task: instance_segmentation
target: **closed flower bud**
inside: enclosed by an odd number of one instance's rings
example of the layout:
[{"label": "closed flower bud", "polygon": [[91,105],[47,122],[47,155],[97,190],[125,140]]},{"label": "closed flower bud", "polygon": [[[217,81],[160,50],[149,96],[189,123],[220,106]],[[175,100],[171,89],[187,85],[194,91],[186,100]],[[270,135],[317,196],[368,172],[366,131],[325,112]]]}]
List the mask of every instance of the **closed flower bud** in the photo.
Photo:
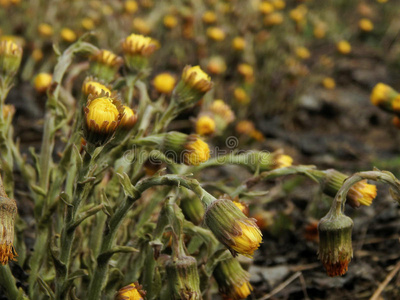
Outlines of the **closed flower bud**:
[{"label": "closed flower bud", "polygon": [[233,258],[228,258],[228,259],[220,261],[214,270],[213,275],[217,282],[219,287],[219,290],[224,299],[229,299],[238,300],[247,298],[251,293],[253,289],[249,282],[250,278],[250,274],[244,270],[237,259]]},{"label": "closed flower bud", "polygon": [[275,9],[280,10],[284,9],[286,6],[286,4],[284,0],[274,0],[272,3]]},{"label": "closed flower bud", "polygon": [[248,152],[234,156],[232,159],[232,163],[242,165],[246,167],[253,172],[257,170],[262,171],[268,171],[285,167],[291,166],[293,161],[291,157],[282,153],[281,151],[277,151],[273,153],[266,152],[260,151],[248,151]]},{"label": "closed flower bud", "polygon": [[228,124],[234,121],[235,119],[235,115],[230,106],[226,104],[223,100],[219,99],[213,101],[210,107],[210,111],[217,117],[218,117],[222,119]]},{"label": "closed flower bud", "polygon": [[313,30],[313,34],[315,38],[320,39],[324,38],[326,34],[326,28],[325,24],[321,23],[317,23],[314,28]]},{"label": "closed flower bud", "polygon": [[4,265],[8,263],[9,260],[16,260],[15,258],[17,254],[14,248],[14,227],[15,217],[17,213],[17,208],[15,200],[9,198],[5,192],[2,181],[0,176],[0,264]]},{"label": "closed flower bud", "polygon": [[180,256],[180,257],[173,259],[168,260],[166,264],[166,269],[168,284],[172,293],[171,298],[169,299],[174,299],[179,300],[183,299],[188,300],[198,300],[202,299],[200,288],[200,281],[198,272],[197,267],[197,263],[195,258],[190,256]]},{"label": "closed flower bud", "polygon": [[163,143],[163,149],[167,157],[171,158],[180,163],[182,162],[187,165],[197,165],[208,160],[210,156],[210,151],[208,145],[203,141],[195,135],[188,135],[178,132],[170,132],[165,135]]},{"label": "closed flower bud", "polygon": [[180,206],[185,217],[189,220],[196,225],[200,225],[203,220],[204,214],[204,207],[201,201],[198,197],[191,197],[187,196],[182,198],[180,204]]},{"label": "closed flower bud", "polygon": [[216,12],[211,11],[207,11],[203,14],[202,18],[203,22],[207,24],[211,24],[216,22],[217,18],[216,14],[214,13]]},{"label": "closed flower bud", "polygon": [[378,83],[373,89],[371,93],[370,99],[372,103],[376,106],[380,107],[380,108],[389,112],[393,112],[393,107],[392,103],[394,102],[395,103],[394,108],[398,107],[397,106],[395,99],[399,98],[399,93],[389,86],[383,83]]},{"label": "closed flower bud", "polygon": [[43,53],[41,49],[39,48],[37,48],[32,51],[32,57],[35,61],[36,62],[37,62],[43,59]]},{"label": "closed flower bud", "polygon": [[349,262],[350,262],[353,255],[351,234],[352,235],[353,222],[352,219],[342,214],[337,215],[333,212],[329,212],[325,217],[321,219],[318,225],[319,239],[319,245],[318,256],[325,268],[328,275],[332,277],[344,275],[347,271]]},{"label": "closed flower bud", "polygon": [[175,27],[178,23],[178,21],[176,17],[172,15],[165,15],[163,19],[163,23],[166,28],[171,29]]},{"label": "closed flower bud", "polygon": [[265,16],[263,21],[266,26],[271,26],[278,25],[282,23],[284,19],[282,13],[276,12],[269,14]]},{"label": "closed flower bud", "polygon": [[53,27],[51,25],[44,23],[40,23],[38,26],[38,30],[39,34],[43,37],[51,37],[53,34]]},{"label": "closed flower bud", "polygon": [[221,28],[217,27],[211,27],[207,29],[207,36],[211,39],[215,41],[222,41],[225,39],[226,35],[224,31]]},{"label": "closed flower bud", "polygon": [[243,120],[239,122],[238,122],[235,129],[240,134],[246,135],[250,135],[255,129],[254,123],[248,120]]},{"label": "closed flower bud", "polygon": [[77,37],[76,33],[72,30],[68,28],[63,28],[60,34],[63,41],[70,43],[74,42],[77,38]]},{"label": "closed flower bud", "polygon": [[[363,180],[353,185],[350,189],[347,195],[347,203],[354,208],[356,208],[362,205],[368,206],[372,204],[373,200],[377,194],[377,190],[375,185],[368,184],[366,180]],[[342,186],[344,182],[349,176],[334,169],[329,169],[325,171],[317,171],[313,172],[320,182],[322,189],[323,193],[329,196],[334,197]]]},{"label": "closed flower bud", "polygon": [[338,52],[345,55],[350,53],[351,51],[351,46],[349,42],[345,40],[342,40],[338,42],[336,46],[337,46],[337,48]]},{"label": "closed flower bud", "polygon": [[40,73],[35,77],[34,82],[34,86],[36,91],[40,93],[45,93],[50,86],[52,81],[52,74],[46,73]]},{"label": "closed flower bud", "polygon": [[142,35],[132,34],[123,41],[122,46],[126,63],[129,69],[136,71],[142,71],[147,68],[148,62],[148,57],[157,49],[157,45],[155,43],[150,37],[146,37]]},{"label": "closed flower bud", "polygon": [[22,48],[12,41],[8,40],[4,40],[0,42],[0,75],[10,76],[14,76],[18,69],[20,65],[22,57]]},{"label": "closed flower bud", "polygon": [[91,77],[87,77],[89,78],[86,78],[82,86],[82,91],[83,93],[86,97],[91,94],[95,96],[100,96],[101,94],[110,96],[111,94],[111,90],[105,85],[101,83],[95,79]]},{"label": "closed flower bud", "polygon": [[371,20],[370,20],[366,18],[362,18],[359,22],[358,25],[361,31],[369,32],[373,30],[374,29],[374,25]]},{"label": "closed flower bud", "polygon": [[90,97],[84,109],[85,116],[84,129],[85,140],[96,146],[104,145],[113,135],[123,116],[123,109],[120,103],[114,98],[105,96],[100,98]]},{"label": "closed flower bud", "polygon": [[221,74],[225,72],[227,68],[226,64],[223,58],[219,56],[213,56],[215,57],[211,57],[207,65],[207,69],[209,73],[219,75],[217,74]]},{"label": "closed flower bud", "polygon": [[120,123],[119,128],[124,130],[124,131],[128,130],[128,131],[132,129],[136,123],[137,119],[137,117],[134,112],[131,108],[125,105],[123,105],[123,115]]},{"label": "closed flower bud", "polygon": [[136,1],[132,0],[126,0],[124,4],[124,8],[127,13],[131,14],[135,13],[138,9],[138,5]]},{"label": "closed flower bud", "polygon": [[165,72],[166,73],[161,73],[156,76],[153,81],[154,88],[160,93],[169,94],[173,91],[174,87],[175,87],[176,81],[175,77],[170,74]]},{"label": "closed flower bud", "polygon": [[204,95],[207,92],[212,88],[213,84],[209,76],[198,66],[190,67],[192,66],[186,66],[183,71],[181,80],[180,80],[173,93],[172,99],[181,109],[189,107],[197,103]]},{"label": "closed flower bud", "polygon": [[234,97],[237,102],[241,104],[246,105],[250,102],[250,98],[247,94],[245,90],[242,88],[235,88],[234,91]]},{"label": "closed flower bud", "polygon": [[99,51],[95,54],[91,56],[90,73],[95,76],[108,82],[112,81],[115,77],[117,73],[119,68],[123,63],[123,59],[112,52],[104,49]]},{"label": "closed flower bud", "polygon": [[273,12],[274,10],[274,6],[270,3],[266,1],[262,1],[259,5],[258,10],[259,8],[259,11],[263,14],[269,14]]},{"label": "closed flower bud", "polygon": [[238,253],[252,258],[254,252],[259,246],[262,241],[262,235],[254,219],[246,217],[232,201],[227,199],[219,199],[208,205],[204,218],[206,224],[221,243],[225,245],[235,257]]},{"label": "closed flower bud", "polygon": [[137,283],[132,283],[120,289],[117,293],[115,297],[115,300],[144,300],[145,293],[141,288],[141,286]]},{"label": "closed flower bud", "polygon": [[311,55],[308,49],[304,47],[297,47],[295,51],[296,52],[296,56],[301,59],[308,59],[310,56]]},{"label": "closed flower bud", "polygon": [[322,84],[323,85],[325,89],[331,90],[335,88],[336,84],[334,79],[330,77],[327,77],[323,79]]},{"label": "closed flower bud", "polygon": [[235,37],[232,41],[232,48],[237,51],[243,51],[246,46],[246,42],[244,38],[242,37]]},{"label": "closed flower bud", "polygon": [[93,19],[89,18],[83,18],[81,21],[81,25],[84,29],[90,31],[88,30],[93,30],[95,28],[95,24]]},{"label": "closed flower bud", "polygon": [[205,115],[198,118],[198,119],[196,122],[196,133],[200,135],[210,135],[214,133],[216,129],[216,125],[214,119],[210,117]]},{"label": "closed flower bud", "polygon": [[132,21],[132,27],[136,33],[137,32],[146,35],[150,34],[152,29],[151,29],[150,25],[143,19],[138,17]]},{"label": "closed flower bud", "polygon": [[238,65],[238,71],[244,78],[245,76],[246,81],[252,81],[254,78],[254,72],[253,67],[248,64],[243,63]]}]

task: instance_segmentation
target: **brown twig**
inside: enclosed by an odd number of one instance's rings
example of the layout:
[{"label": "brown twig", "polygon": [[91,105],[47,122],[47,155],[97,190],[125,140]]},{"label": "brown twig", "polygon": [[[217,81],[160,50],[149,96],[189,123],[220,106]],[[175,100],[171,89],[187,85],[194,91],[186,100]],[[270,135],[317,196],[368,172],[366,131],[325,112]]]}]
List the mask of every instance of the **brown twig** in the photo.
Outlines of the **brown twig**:
[{"label": "brown twig", "polygon": [[296,279],[302,275],[302,273],[300,272],[296,272],[286,280],[280,284],[268,294],[267,294],[257,300],[265,300],[270,298],[281,291],[292,282]]},{"label": "brown twig", "polygon": [[379,286],[370,299],[371,300],[377,300],[385,288],[394,277],[396,274],[400,269],[400,261],[398,261],[398,262],[392,271],[387,275],[385,279]]}]

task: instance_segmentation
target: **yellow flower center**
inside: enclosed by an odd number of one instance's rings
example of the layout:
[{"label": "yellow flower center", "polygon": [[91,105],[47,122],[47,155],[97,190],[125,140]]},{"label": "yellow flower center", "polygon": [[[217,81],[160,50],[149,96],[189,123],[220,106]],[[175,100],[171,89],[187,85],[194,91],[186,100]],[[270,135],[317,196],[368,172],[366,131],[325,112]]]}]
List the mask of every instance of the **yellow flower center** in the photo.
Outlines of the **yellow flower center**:
[{"label": "yellow flower center", "polygon": [[175,86],[176,82],[175,78],[170,74],[168,73],[161,73],[154,78],[153,83],[153,84],[155,88],[158,92],[167,94],[171,93]]},{"label": "yellow flower center", "polygon": [[192,165],[196,166],[203,162],[207,161],[209,159],[210,155],[210,151],[207,143],[198,138],[193,142],[188,143],[190,144],[185,145],[186,151],[185,149],[183,160],[184,158],[184,163],[188,165]]}]

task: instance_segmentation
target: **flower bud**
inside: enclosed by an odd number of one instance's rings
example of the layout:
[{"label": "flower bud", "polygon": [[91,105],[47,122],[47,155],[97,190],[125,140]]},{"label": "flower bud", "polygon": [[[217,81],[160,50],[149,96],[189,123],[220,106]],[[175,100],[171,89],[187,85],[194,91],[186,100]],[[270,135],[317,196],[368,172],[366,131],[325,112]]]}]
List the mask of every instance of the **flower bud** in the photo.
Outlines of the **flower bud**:
[{"label": "flower bud", "polygon": [[318,257],[324,265],[328,275],[332,277],[344,275],[347,271],[349,262],[350,262],[353,255],[351,234],[352,236],[353,220],[341,213],[338,217],[334,212],[329,212],[325,217],[321,219],[318,225],[319,239],[319,244]]},{"label": "flower bud", "polygon": [[102,49],[95,54],[91,56],[90,73],[95,76],[108,82],[112,81],[115,77],[117,73],[119,68],[123,63],[123,59],[112,52],[108,50]]},{"label": "flower bud", "polygon": [[[351,187],[347,195],[347,203],[355,209],[361,205],[370,206],[377,194],[377,190],[375,185],[368,184],[366,180],[358,182]],[[342,186],[344,182],[349,176],[334,169],[329,169],[325,171],[319,171],[315,172],[317,178],[319,178],[323,193],[331,197],[335,197],[337,193]],[[316,173],[321,173],[321,176]]]},{"label": "flower bud", "polygon": [[40,73],[35,77],[34,81],[34,85],[35,89],[38,93],[43,93],[47,91],[47,90],[50,86],[52,82],[52,74],[46,73]]},{"label": "flower bud", "polygon": [[211,24],[216,22],[217,18],[216,14],[214,13],[216,12],[211,11],[207,11],[203,14],[202,19],[202,21],[207,24]]},{"label": "flower bud", "polygon": [[124,54],[125,62],[129,69],[138,72],[142,71],[146,69],[148,65],[148,57],[157,49],[157,45],[155,43],[150,37],[146,37],[142,35],[132,34],[123,41],[122,46]]},{"label": "flower bud", "polygon": [[203,219],[204,215],[204,207],[201,201],[198,197],[183,197],[180,202],[180,206],[185,217],[189,220],[196,225],[200,225]]},{"label": "flower bud", "polygon": [[105,96],[100,98],[93,98],[89,95],[89,99],[84,110],[85,117],[84,126],[84,134],[85,140],[96,146],[104,145],[113,135],[123,116],[123,109],[120,103],[114,98]]},{"label": "flower bud", "polygon": [[267,26],[273,26],[281,24],[283,22],[284,18],[282,14],[283,13],[275,12],[270,14],[269,14],[264,17],[263,23]]},{"label": "flower bud", "polygon": [[214,133],[216,128],[216,125],[214,119],[208,116],[204,115],[204,116],[199,117],[197,121],[196,122],[196,133],[199,135],[210,135]]},{"label": "flower bud", "polygon": [[176,83],[176,79],[171,74],[164,72],[166,73],[161,73],[156,76],[153,81],[154,88],[160,93],[169,94],[173,91],[174,88]]},{"label": "flower bud", "polygon": [[338,42],[336,46],[339,53],[346,55],[350,53],[351,51],[351,46],[349,42],[345,40],[342,40]]},{"label": "flower bud", "polygon": [[68,43],[73,43],[77,38],[77,37],[76,33],[72,30],[68,28],[63,28],[60,33],[62,40],[63,40]]},{"label": "flower bud", "polygon": [[44,23],[40,23],[38,26],[38,32],[42,37],[46,37],[47,38],[52,36],[53,34],[53,27],[51,25]]},{"label": "flower bud", "polygon": [[325,89],[329,90],[333,90],[335,88],[336,84],[334,79],[330,77],[327,77],[323,79],[322,84],[323,85]]},{"label": "flower bud", "polygon": [[17,213],[17,208],[15,200],[8,197],[4,189],[1,177],[0,178],[0,264],[4,265],[8,263],[9,260],[16,260],[15,257],[18,256],[14,248],[14,227],[15,217]]},{"label": "flower bud", "polygon": [[221,28],[217,27],[209,27],[207,30],[207,36],[211,39],[215,41],[222,41],[225,39],[226,35],[224,31]]},{"label": "flower bud", "polygon": [[166,28],[171,29],[177,26],[178,22],[177,18],[173,15],[165,15],[163,19],[163,23]]},{"label": "flower bud", "polygon": [[250,278],[250,274],[244,270],[237,259],[233,258],[229,258],[219,262],[213,272],[213,275],[217,282],[219,287],[219,290],[224,299],[231,299],[235,300],[244,299],[248,297],[253,289],[249,282]]},{"label": "flower bud", "polygon": [[181,300],[179,299],[192,300],[198,300],[202,299],[200,288],[200,282],[197,267],[197,263],[195,258],[190,256],[182,256],[175,259],[171,259],[167,261],[166,265],[166,269],[168,284],[172,293],[171,299]]},{"label": "flower bud", "polygon": [[219,99],[213,101],[210,107],[210,110],[213,115],[216,125],[218,132],[223,132],[227,127],[227,126],[235,120],[235,115],[230,106],[226,104],[223,100]]},{"label": "flower bud", "polygon": [[400,94],[395,90],[391,87],[383,83],[378,83],[373,89],[371,93],[370,99],[373,105],[377,106],[382,109],[389,112],[393,112],[393,109],[398,107],[397,103],[399,102],[400,98]]},{"label": "flower bud", "polygon": [[176,102],[177,105],[183,109],[191,106],[197,103],[204,95],[207,92],[211,89],[213,85],[209,76],[198,66],[193,67],[189,66],[186,66],[183,71],[181,80],[180,80],[173,93],[172,99]]},{"label": "flower bud", "polygon": [[311,54],[310,53],[308,49],[304,47],[297,47],[295,50],[296,56],[299,58],[304,60],[309,58]]},{"label": "flower bud", "polygon": [[209,73],[217,75],[225,72],[227,68],[226,64],[224,60],[221,56],[214,56],[212,57],[211,57],[207,65],[207,70]]},{"label": "flower bud", "polygon": [[244,38],[242,37],[235,37],[232,41],[232,48],[237,51],[243,51],[246,46],[246,42]]},{"label": "flower bud", "polygon": [[252,257],[254,252],[259,246],[262,241],[262,236],[261,232],[253,219],[246,217],[232,201],[227,199],[218,199],[208,206],[204,218],[206,224],[221,243],[225,245],[231,252],[235,256],[239,253],[245,256]]},{"label": "flower bud", "polygon": [[91,77],[87,77],[84,82],[82,86],[82,91],[85,97],[86,96],[93,95],[97,97],[101,95],[108,96],[112,95],[111,94],[111,89],[105,85],[95,79]]},{"label": "flower bud", "polygon": [[358,25],[360,29],[361,30],[365,32],[369,32],[373,30],[374,29],[374,25],[371,20],[366,18],[362,18],[359,22]]},{"label": "flower bud", "polygon": [[22,48],[12,41],[8,40],[4,40],[0,42],[0,75],[5,76],[14,76],[18,70],[21,62],[22,56]]},{"label": "flower bud", "polygon": [[145,292],[143,291],[141,286],[137,283],[132,283],[120,289],[117,293],[115,297],[115,300],[144,300]]},{"label": "flower bud", "polygon": [[131,14],[135,13],[138,9],[138,5],[136,1],[132,0],[126,0],[124,4],[124,8],[127,13]]},{"label": "flower bud", "polygon": [[182,162],[187,165],[194,165],[196,166],[203,162],[208,160],[210,156],[210,151],[208,145],[203,141],[195,135],[188,135],[178,132],[170,132],[165,135],[163,143],[163,149],[167,157],[172,158],[178,162]]},{"label": "flower bud", "polygon": [[120,123],[119,128],[125,130],[123,131],[128,131],[132,129],[136,123],[137,119],[137,117],[134,112],[131,108],[125,105],[123,105],[123,115]]}]

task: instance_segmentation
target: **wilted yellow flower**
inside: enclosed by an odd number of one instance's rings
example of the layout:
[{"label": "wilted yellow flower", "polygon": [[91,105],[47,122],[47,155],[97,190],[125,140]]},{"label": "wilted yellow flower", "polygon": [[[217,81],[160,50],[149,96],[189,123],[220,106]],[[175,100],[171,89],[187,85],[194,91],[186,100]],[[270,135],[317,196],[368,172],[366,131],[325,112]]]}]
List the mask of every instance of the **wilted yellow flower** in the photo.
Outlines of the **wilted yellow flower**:
[{"label": "wilted yellow flower", "polygon": [[258,7],[259,11],[263,14],[268,14],[273,12],[274,10],[274,6],[270,3],[267,1],[262,1],[259,5]]},{"label": "wilted yellow flower", "polygon": [[238,236],[232,237],[235,244],[230,247],[237,252],[249,257],[253,257],[254,251],[258,249],[262,241],[262,235],[260,229],[255,224],[247,222],[238,222],[239,226],[240,226],[241,232]]},{"label": "wilted yellow flower", "polygon": [[127,13],[131,14],[135,13],[138,9],[138,5],[136,1],[132,0],[126,0],[124,4],[124,8]]},{"label": "wilted yellow flower", "polygon": [[95,25],[94,21],[92,20],[94,19],[88,18],[83,18],[81,22],[81,26],[86,30],[90,30],[94,29]]},{"label": "wilted yellow flower", "polygon": [[136,31],[142,34],[148,35],[151,31],[151,28],[147,22],[141,18],[135,18],[132,22],[132,28]]},{"label": "wilted yellow flower", "polygon": [[221,28],[217,27],[209,27],[207,30],[207,36],[211,39],[217,41],[222,41],[225,39],[226,35],[224,31]]},{"label": "wilted yellow flower", "polygon": [[154,42],[150,37],[146,37],[142,35],[132,34],[131,34],[123,41],[122,46],[124,52],[126,53],[133,54],[133,55],[138,54],[144,56],[148,56],[152,54],[156,49],[156,46]]},{"label": "wilted yellow flower", "polygon": [[241,104],[247,105],[250,101],[250,97],[249,97],[244,89],[239,87],[234,89],[234,98]]},{"label": "wilted yellow flower", "polygon": [[336,84],[334,79],[330,77],[327,77],[323,79],[322,84],[325,88],[331,90],[335,88]]},{"label": "wilted yellow flower", "polygon": [[196,125],[196,133],[200,135],[210,135],[214,133],[216,128],[215,120],[208,116],[202,116],[197,120]]},{"label": "wilted yellow flower", "polygon": [[67,42],[71,43],[75,41],[77,38],[75,32],[68,28],[63,28],[60,34],[62,39]]},{"label": "wilted yellow flower", "polygon": [[374,29],[374,25],[371,20],[366,18],[362,18],[359,22],[358,24],[359,28],[363,31],[368,32],[372,31]]},{"label": "wilted yellow flower", "polygon": [[375,185],[369,184],[368,184],[366,180],[363,180],[353,185],[349,191],[347,196],[348,200],[357,203],[357,202],[362,205],[369,206],[371,205],[377,194],[377,189]]},{"label": "wilted yellow flower", "polygon": [[168,94],[172,92],[174,88],[176,83],[176,79],[170,74],[166,72],[165,73],[161,73],[156,76],[153,81],[153,84],[155,88],[158,92]]},{"label": "wilted yellow flower", "polygon": [[92,80],[90,78],[86,80],[85,80],[82,87],[82,90],[85,96],[87,96],[90,94],[97,96],[99,96],[102,94],[106,94],[111,95],[111,90],[107,87],[99,82]]},{"label": "wilted yellow flower", "polygon": [[337,46],[337,50],[342,54],[349,54],[351,51],[351,46],[349,42],[345,40],[342,40],[338,42],[336,46]]},{"label": "wilted yellow flower", "polygon": [[134,283],[131,284],[120,289],[117,294],[115,298],[115,300],[143,300],[144,298],[142,294],[144,293],[140,290],[140,288],[141,287]]},{"label": "wilted yellow flower", "polygon": [[34,86],[36,90],[37,91],[41,93],[47,91],[47,90],[51,84],[52,80],[52,74],[46,73],[40,73],[35,77],[34,82]]},{"label": "wilted yellow flower", "polygon": [[216,14],[214,13],[216,12],[211,11],[207,11],[203,14],[202,18],[203,22],[207,24],[211,24],[216,22],[217,18]]},{"label": "wilted yellow flower", "polygon": [[210,152],[208,144],[199,138],[197,138],[192,141],[193,140],[189,140],[185,145],[185,150],[183,154],[183,160],[186,165],[192,165],[196,166],[203,162],[204,162],[208,160],[210,156]]},{"label": "wilted yellow flower", "polygon": [[223,58],[219,56],[214,56],[210,58],[210,59],[207,66],[207,70],[212,74],[220,74],[225,72],[227,68],[226,64]]},{"label": "wilted yellow flower", "polygon": [[176,17],[172,15],[166,15],[165,17],[164,15],[163,22],[164,26],[170,29],[175,28],[178,23],[178,21]]},{"label": "wilted yellow flower", "polygon": [[282,23],[284,18],[283,19],[283,14],[279,12],[276,12],[269,14],[265,16],[263,21],[266,26],[271,26],[278,25]]},{"label": "wilted yellow flower", "polygon": [[295,49],[296,55],[296,56],[300,58],[301,59],[308,59],[310,57],[310,53],[308,49],[304,47],[298,47]]},{"label": "wilted yellow flower", "polygon": [[242,37],[235,37],[232,41],[232,45],[233,49],[237,51],[241,51],[244,50],[245,46],[246,46],[246,42],[244,38]]},{"label": "wilted yellow flower", "polygon": [[33,59],[37,62],[41,60],[42,60],[43,56],[43,53],[41,49],[39,48],[37,48],[33,50],[32,55]]},{"label": "wilted yellow flower", "polygon": [[44,23],[42,23],[38,25],[38,31],[41,36],[46,37],[51,37],[53,34],[53,27],[51,25]]},{"label": "wilted yellow flower", "polygon": [[212,85],[211,79],[210,76],[201,69],[200,66],[196,66],[192,67],[188,66],[183,70],[182,77],[183,81],[185,82],[191,87],[202,92],[206,92],[211,89]]}]

